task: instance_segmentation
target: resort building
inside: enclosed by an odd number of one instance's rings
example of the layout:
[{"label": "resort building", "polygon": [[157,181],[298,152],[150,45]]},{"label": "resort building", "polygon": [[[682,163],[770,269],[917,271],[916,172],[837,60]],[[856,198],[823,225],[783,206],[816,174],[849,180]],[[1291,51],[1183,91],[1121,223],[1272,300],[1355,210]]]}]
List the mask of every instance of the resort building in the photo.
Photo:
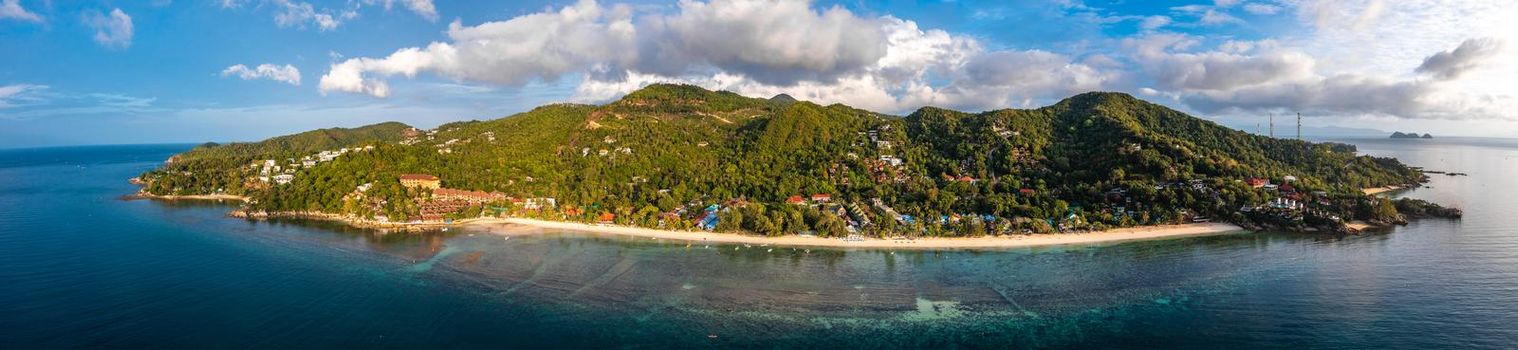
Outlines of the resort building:
[{"label": "resort building", "polygon": [[438,188],[433,190],[433,200],[454,200],[477,204],[505,200],[507,195],[497,192],[470,191],[445,188]]},{"label": "resort building", "polygon": [[403,186],[410,188],[421,188],[431,190],[435,190],[441,188],[440,179],[436,176],[425,174],[402,174],[399,178]]}]

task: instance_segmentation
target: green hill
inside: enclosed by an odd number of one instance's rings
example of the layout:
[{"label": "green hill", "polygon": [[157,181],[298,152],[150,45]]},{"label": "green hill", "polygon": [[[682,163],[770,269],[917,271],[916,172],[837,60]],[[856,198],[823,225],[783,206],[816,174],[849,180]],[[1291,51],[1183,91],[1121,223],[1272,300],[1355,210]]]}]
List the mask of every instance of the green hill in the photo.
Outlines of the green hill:
[{"label": "green hill", "polygon": [[[387,123],[356,129],[330,129],[274,138],[263,142],[198,148],[143,176],[148,192],[162,194],[234,193],[253,197],[252,210],[317,211],[401,220],[419,219],[419,206],[430,201],[428,194],[402,188],[396,178],[405,172],[439,175],[444,187],[501,193],[516,198],[551,197],[560,205],[553,210],[526,210],[510,201],[465,207],[449,217],[470,217],[489,207],[517,214],[588,222],[612,213],[617,223],[657,227],[689,228],[698,225],[704,207],[721,206],[717,230],[780,234],[814,231],[824,235],[841,235],[850,229],[877,235],[976,235],[988,233],[1099,229],[1214,219],[1254,226],[1335,228],[1352,219],[1395,221],[1396,211],[1384,212],[1385,201],[1360,195],[1360,188],[1419,182],[1423,176],[1395,160],[1355,155],[1353,146],[1267,138],[1237,131],[1120,93],[1087,92],[1044,108],[970,113],[927,107],[901,118],[837,105],[824,106],[783,96],[763,99],[681,85],[652,85],[604,106],[558,104],[495,120],[450,123],[424,133],[404,134],[405,124]],[[309,153],[365,145],[378,146],[312,165],[280,169],[292,178],[288,184],[271,184],[254,161],[282,157],[289,162]],[[832,201],[786,204],[791,197],[826,193]],[[1245,182],[1252,178],[1267,179],[1281,188]]]}]

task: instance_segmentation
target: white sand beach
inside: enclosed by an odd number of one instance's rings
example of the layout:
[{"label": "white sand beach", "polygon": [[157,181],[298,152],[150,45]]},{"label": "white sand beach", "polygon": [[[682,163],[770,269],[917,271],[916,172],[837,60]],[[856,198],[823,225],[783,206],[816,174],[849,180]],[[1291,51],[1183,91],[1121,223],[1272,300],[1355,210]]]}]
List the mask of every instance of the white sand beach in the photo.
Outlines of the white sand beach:
[{"label": "white sand beach", "polygon": [[793,235],[774,237],[755,236],[725,233],[662,230],[634,227],[598,225],[519,218],[491,219],[468,222],[466,226],[485,229],[493,233],[508,235],[535,234],[540,231],[529,228],[535,228],[652,238],[701,242],[788,246],[923,249],[980,249],[1099,243],[1189,237],[1245,232],[1241,227],[1224,223],[1206,223],[1137,227],[1078,234],[1042,234],[968,238],[868,239],[851,241],[840,239]]}]

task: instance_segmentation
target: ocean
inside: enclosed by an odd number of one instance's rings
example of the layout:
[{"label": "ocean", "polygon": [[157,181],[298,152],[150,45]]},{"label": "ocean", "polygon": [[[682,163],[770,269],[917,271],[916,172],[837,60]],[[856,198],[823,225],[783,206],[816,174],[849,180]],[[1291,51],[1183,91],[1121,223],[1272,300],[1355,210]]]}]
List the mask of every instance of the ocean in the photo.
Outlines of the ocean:
[{"label": "ocean", "polygon": [[750,348],[1296,348],[1335,349],[1513,348],[1518,342],[1518,200],[1518,140],[1442,138],[1430,140],[1350,139],[1366,154],[1397,157],[1412,165],[1470,174],[1458,177],[1435,175],[1427,187],[1396,194],[1463,208],[1463,220],[1428,219],[1373,234],[1345,237],[1281,233],[1252,233],[1152,241],[975,251],[951,250],[827,249],[718,245],[552,232],[509,238],[463,228],[424,234],[388,233],[306,221],[251,222],[224,216],[235,205],[210,201],[123,200],[136,189],[126,180],[192,145],[132,145],[0,150],[0,349],[128,348],[650,348],[721,347]]}]

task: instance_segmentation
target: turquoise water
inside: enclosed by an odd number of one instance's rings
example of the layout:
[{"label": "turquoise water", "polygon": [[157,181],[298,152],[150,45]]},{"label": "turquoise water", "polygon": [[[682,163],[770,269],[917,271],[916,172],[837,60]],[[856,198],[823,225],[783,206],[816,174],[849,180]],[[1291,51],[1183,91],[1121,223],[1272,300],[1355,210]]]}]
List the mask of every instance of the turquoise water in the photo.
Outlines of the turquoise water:
[{"label": "turquoise water", "polygon": [[982,251],[794,250],[790,248],[711,245],[554,232],[511,238],[459,229],[433,234],[384,234],[313,222],[251,222],[223,217],[232,204],[121,200],[135,189],[124,181],[189,145],[127,146],[0,150],[0,348],[340,348],[815,347],[876,348],[922,347],[1279,348],[1512,348],[1518,341],[1518,198],[1508,193],[1518,188],[1518,141],[1473,139],[1354,140],[1366,153],[1396,156],[1416,166],[1471,173],[1471,177],[1436,177],[1429,187],[1402,194],[1460,206],[1468,214],[1462,221],[1424,220],[1382,234],[1340,238],[1287,234],[1248,234],[1130,243]]}]

